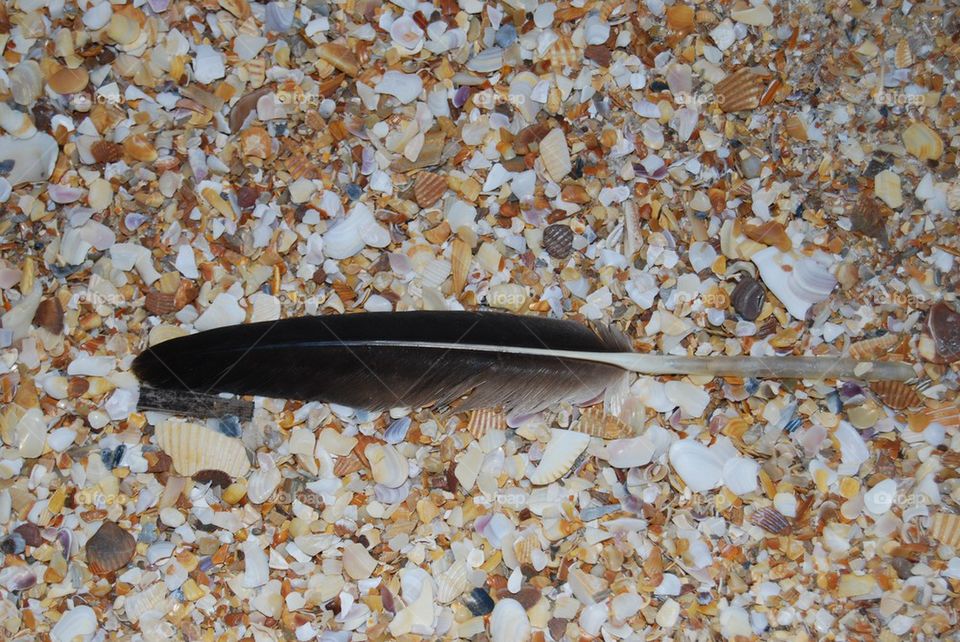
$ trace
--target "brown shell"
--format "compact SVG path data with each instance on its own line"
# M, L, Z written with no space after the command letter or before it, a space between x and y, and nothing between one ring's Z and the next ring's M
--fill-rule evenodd
M897 68L902 69L910 67L914 62L914 58L910 48L909 42L905 38L901 38L895 50L894 60Z
M501 410L486 408L471 411L466 430L477 439L479 439L490 430L502 430L507 427L506 418Z
M53 334L59 334L63 331L64 325L64 311L59 299L55 297L42 300L37 308L33 320L33 324L43 328Z
M200 470L193 474L192 479L201 484L209 484L214 487L225 488L232 483L232 479L226 472L210 469L208 470Z
M939 512L932 516L928 533L933 538L943 544L956 548L960 548L960 515Z
M355 54L348 48L344 45L336 43L323 43L314 50L319 58L329 63L341 71L351 76L356 76L359 72L359 63Z
M365 466L356 453L351 453L337 458L333 468L333 472L336 477L344 477L354 472L362 470Z
M546 56L550 63L552 71L559 71L566 67L575 68L579 68L581 60L581 55L573 44L569 36L561 36L548 50Z
M101 139L94 142L90 148L91 154L97 163L112 163L121 159L123 155L123 148L119 144Z
M871 391L886 405L895 410L902 410L908 408L914 408L922 405L922 399L914 387L899 381L877 381L870 384Z
M960 314L943 302L939 302L930 309L927 320L926 332L932 340L935 353L930 360L936 363L945 364L960 360Z
M754 524L773 534L781 534L787 531L791 525L789 521L785 516L775 509L771 507L765 507L757 510L751 515L749 521Z
M750 68L741 68L727 76L715 85L714 90L715 98L722 111L729 113L754 109L758 107L767 85L767 80L765 76L756 72Z
M443 195L447 188L447 183L445 177L431 172L421 172L417 176L414 186L414 194L417 204L422 208L426 208L435 204Z
M569 226L562 224L553 224L548 226L544 229L542 243L543 248L554 258L559 259L565 259L571 255L574 237L573 232Z
M110 521L104 521L98 530L86 543L85 550L88 568L97 575L106 575L122 568L127 565L134 555L136 548L136 541L134 537L115 523Z
M630 426L615 416L607 414L603 411L602 405L595 405L583 411L579 420L572 426L571 430L587 434L591 436L610 440L625 438L633 435L633 431Z
M901 337L896 334L890 333L879 337L858 341L850 345L849 350L849 354L851 358L859 360L871 360L878 359L892 350L901 342Z
M47 81L50 88L55 92L62 95L77 93L83 90L87 85L89 81L89 75L87 71L84 67L80 67L73 69L64 67L55 72Z
M164 293L152 288L147 294L145 300L145 307L150 313L158 315L165 315L176 311L177 309L175 302L175 295L171 293Z
M730 298L736 312L744 319L748 321L754 321L760 314L763 308L766 297L764 286L750 276L744 276L731 293Z
M932 423L937 423L947 429L956 429L960 428L960 404L954 403L947 403L937 407L927 408L913 415L909 419L910 426L916 430L921 431L927 426Z
M453 293L454 296L459 296L465 286L467 281L472 260L472 251L470 245L461 239L457 238L452 241L451 248L451 258Z

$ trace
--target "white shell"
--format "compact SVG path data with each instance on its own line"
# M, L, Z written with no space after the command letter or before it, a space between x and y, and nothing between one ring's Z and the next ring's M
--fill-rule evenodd
M21 111L13 109L5 104L0 103L0 127L16 138L21 139L26 139L31 137L38 132L33 122L27 114Z
M717 455L701 443L691 439L674 442L669 449L669 461L680 477L692 492L701 492L715 488L721 483L723 464Z
M97 631L98 625L96 614L90 606L80 605L64 613L50 632L50 639L54 642L73 642L86 639Z
M540 142L539 147L541 160L546 171L552 180L559 183L572 169L572 163L568 146L562 129L554 127Z
M42 71L38 63L34 60L23 60L14 67L9 73L9 87L15 103L19 105L28 106L35 102L40 96L43 90L44 82Z
M424 36L424 32L410 16L402 16L394 21L390 27L390 32L393 43L411 51L415 50L422 44Z
M760 466L757 462L751 459L742 457L735 457L726 461L723 466L722 475L724 485L733 493L739 496L754 492L758 486L757 478Z
M135 624L143 615L149 611L167 612L168 606L168 592L166 586L163 582L156 582L150 586L140 591L131 592L126 598L124 604L124 609L128 619Z
M262 586L268 582L269 578L269 564L267 555L261 546L257 537L249 537L242 545L245 566L242 583L245 588L254 588Z
M588 447L590 440L590 436L586 434L562 429L551 429L551 438L538 465L530 476L531 483L538 485L543 485L551 483L561 478L572 466L580 455Z
M383 74L381 79L373 89L378 93L392 95L403 104L409 103L416 99L422 93L423 87L423 83L419 76L415 74L406 74L396 71L388 71Z
M490 617L490 637L492 642L524 642L530 638L531 632L531 627L529 619L525 610L519 602L510 598L505 598L497 602Z
M606 443L605 456L609 464L616 468L631 468L645 465L651 461L656 448L654 443L647 435L626 439L616 439Z
M244 476L251 468L243 443L238 439L229 437L199 424L170 419L159 425L156 430L157 442L161 449L171 457L174 469L182 476L191 476L202 470L220 470L234 478Z
M897 484L895 480L891 479L885 479L866 492L864 498L864 504L867 510L872 514L877 516L882 515L889 511L893 504L897 493Z
M342 559L344 571L353 579L360 580L369 578L377 566L377 561L372 557L364 546L355 542L350 542L344 546Z
M326 257L338 260L348 258L358 253L367 243L378 248L385 239L389 243L389 233L376 222L371 211L367 205L358 202L345 218L339 221L329 228L323 236L323 252Z
M833 275L824 267L812 258L791 253L783 253L775 247L768 247L752 255L751 259L758 269L763 282L782 303L793 317L803 321L811 305L827 299L837 282Z
M407 461L393 445L372 443L366 446L364 453L370 464L373 478L378 483L391 488L398 488L405 482L409 474L409 466Z
M194 327L199 331L203 331L225 326L243 323L246 317L244 309L240 306L237 298L231 294L221 292L194 323Z
M282 481L282 475L271 455L259 452L257 458L259 466L248 478L247 497L253 504L260 504L266 502L273 494Z
M5 179L14 187L24 183L33 183L47 180L51 176L59 154L59 146L54 138L45 133L38 133L25 140L21 140L10 136L0 136L0 163L8 163L12 161L13 165Z
M437 591L436 598L439 602L444 604L449 603L459 597L467 588L469 584L468 579L468 569L466 565L463 561L458 561L453 564L443 573L437 579Z

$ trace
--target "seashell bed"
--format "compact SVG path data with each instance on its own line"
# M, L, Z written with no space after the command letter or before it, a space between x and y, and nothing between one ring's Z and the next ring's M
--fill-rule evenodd
M948 640L960 637L960 267L959 9L955 2L600 0L281 0L24 2L0 7L0 639L64 642L115 640L493 640ZM911 382L635 376L585 407L564 403L532 416L511 416L498 409L399 408L381 413L276 398L212 399L204 408L238 408L211 418L184 399L173 413L146 402L129 364L144 347L196 331L302 315L485 307L618 326L640 351L686 356L806 356L906 361L917 374Z

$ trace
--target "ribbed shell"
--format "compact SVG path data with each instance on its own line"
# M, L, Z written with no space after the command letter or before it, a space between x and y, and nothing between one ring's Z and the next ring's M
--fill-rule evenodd
M729 113L754 109L758 107L767 83L765 77L748 68L741 68L727 76L714 86L714 95L722 111Z
M484 408L471 411L467 427L467 431L478 440L484 436L489 430L504 430L507 426L506 419L502 411L496 409Z
M421 208L426 208L435 204L442 196L447 188L447 183L445 177L431 172L421 172L417 176L414 186L414 193L416 201Z
M939 512L932 516L928 534L938 541L954 548L960 548L960 515Z
M878 359L892 350L901 342L901 336L891 333L878 337L859 341L850 345L849 350L850 357L859 360L873 360Z
M175 471L184 476L192 476L200 470L220 470L235 478L244 476L251 469L244 445L239 439L231 438L198 424L169 420L157 427L156 432L158 444L163 451L170 455Z
M896 410L901 410L909 408L914 408L922 405L922 399L914 387L899 381L879 381L870 383L870 388L883 403L889 407Z
M134 537L115 523L110 521L104 521L94 535L86 542L85 551L88 568L97 575L106 575L122 568L127 565L132 558L136 548L136 541Z

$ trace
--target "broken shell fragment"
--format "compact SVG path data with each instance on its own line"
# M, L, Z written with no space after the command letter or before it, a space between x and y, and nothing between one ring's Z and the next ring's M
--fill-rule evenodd
M551 429L551 438L544 451L543 456L535 469L530 475L530 482L536 485L546 485L559 479L569 471L580 455L588 447L590 440L589 435L568 430L558 429Z
M183 476L192 476L201 470L220 470L234 478L243 477L250 470L250 463L243 445L239 439L231 438L199 424L172 420L167 420L156 428L157 443L170 456L175 470Z
M942 301L933 305L928 313L924 331L919 340L919 352L923 358L934 363L945 364L960 360L960 314Z
M539 146L541 159L546 170L552 180L559 183L572 170L572 165L569 148L563 130L554 128L541 140Z

